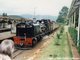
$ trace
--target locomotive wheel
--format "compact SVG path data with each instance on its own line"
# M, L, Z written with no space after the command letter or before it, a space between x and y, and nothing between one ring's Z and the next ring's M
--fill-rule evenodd
M40 36L41 41L42 40L42 36Z
M41 41L42 37L43 36L39 36L39 41Z
M32 47L34 47L36 43L36 40L33 40L32 43Z

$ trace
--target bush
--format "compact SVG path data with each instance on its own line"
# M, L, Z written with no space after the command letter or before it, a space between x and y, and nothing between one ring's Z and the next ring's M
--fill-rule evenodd
M57 38L60 39L60 34L57 34Z
M74 42L77 46L77 30L75 28L71 27L69 27L69 32L71 36L74 41Z
M78 47L78 51L80 54L80 47Z
M61 35L64 31L64 29L63 25L60 29L60 30Z
M57 36L55 43L55 45L61 45L59 44L60 34L58 32L57 34L56 38Z

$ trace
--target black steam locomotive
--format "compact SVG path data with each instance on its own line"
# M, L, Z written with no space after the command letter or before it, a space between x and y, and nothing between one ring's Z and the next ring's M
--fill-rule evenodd
M41 20L37 20L35 23L30 21L31 22L22 22L17 24L16 27L16 37L15 35L14 40L15 46L19 47L23 47L26 48L28 46L33 46L42 39L44 35L50 34L53 30L53 22L51 20L47 19L43 19Z

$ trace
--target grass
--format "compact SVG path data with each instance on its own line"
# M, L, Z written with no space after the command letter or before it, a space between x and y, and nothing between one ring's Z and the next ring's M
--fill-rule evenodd
M66 60L61 58L71 58L72 58L72 54L70 53L71 51L69 50L71 50L68 43L67 38L66 32L65 34L64 32L61 36L61 38L58 40L58 38L56 37L54 37L52 41L48 46L49 47L44 48L41 53L38 60L57 60L57 58L60 58L60 60ZM59 43L59 45L57 45L55 44L57 40L60 42ZM69 60L70 59L68 59L68 60Z

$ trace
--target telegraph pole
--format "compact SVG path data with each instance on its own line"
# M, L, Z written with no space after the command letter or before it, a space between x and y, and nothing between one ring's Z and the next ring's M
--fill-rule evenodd
M34 19L35 17L35 7L34 9Z
M33 21L37 20L36 19L36 15L35 17L36 13L36 8L34 8L34 14Z

